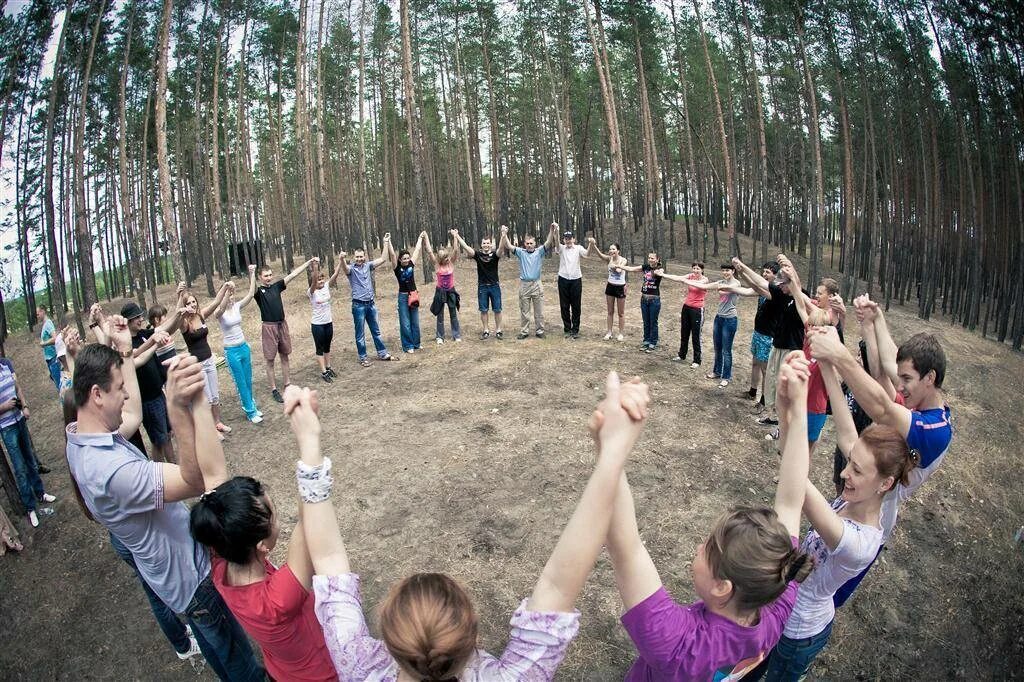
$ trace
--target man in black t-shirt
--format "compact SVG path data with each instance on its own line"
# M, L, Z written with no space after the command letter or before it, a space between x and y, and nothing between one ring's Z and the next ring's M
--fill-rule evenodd
M168 315L163 323L157 328L146 328L146 313L136 302L129 302L122 307L121 314L127 321L134 351L134 360L142 404L142 423L154 448L153 460L175 463L176 458L170 436L170 427L163 390L164 380L156 353L157 349L171 343L170 336L179 326L182 319L182 312L180 308L172 315Z
M250 275L250 291L254 291L253 298L260 310L262 322L261 341L267 377L273 399L279 403L283 403L283 398L277 387L274 366L276 357L280 353L283 381L286 387L290 382L289 356L291 352L291 340L281 295L288 283L306 270L313 260L309 259L289 273L281 280L273 281L273 268L266 263L260 270L260 282L257 288L255 279L256 275L254 269Z
M466 254L476 262L478 277L478 304L483 329L479 335L482 340L489 338L490 334L488 311L493 310L495 321L495 337L499 340L503 338L502 323L502 302L498 268L500 256L494 249L494 243L491 237L485 236L481 238L481 244L478 250L471 247L462 239L457 230L452 230L452 235Z

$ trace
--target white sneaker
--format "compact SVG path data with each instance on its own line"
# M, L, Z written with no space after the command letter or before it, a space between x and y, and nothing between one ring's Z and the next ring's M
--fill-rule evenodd
M460 343L462 342L462 338L460 336L459 338L455 338L454 341L456 343Z
M443 345L445 342L443 338L437 338L436 341L437 345Z
M39 500L45 503L53 503L58 499L53 495L48 493L44 493Z
M611 340L612 336L611 332L607 333L603 336L603 340Z
M729 381L724 379L718 384L718 388L724 388L728 386L729 385Z
M414 353L414 349L408 349L404 351L405 353L412 354Z
M256 412L256 416L257 416L261 418L264 416L262 412L263 411L261 411L257 409Z
M263 417L258 413L248 420L252 423L257 424L262 423L263 419Z
M616 340L620 342L622 342L624 339L623 333L622 335L621 333L617 335Z
M178 658L183 661L202 654L197 641L193 634L190 624L185 626L189 641L189 649L184 653L176 652Z
M30 523L32 527L39 527L39 521L37 513L33 510L28 512L28 518Z
M700 364L695 362L691 364L690 367L695 369L700 367Z

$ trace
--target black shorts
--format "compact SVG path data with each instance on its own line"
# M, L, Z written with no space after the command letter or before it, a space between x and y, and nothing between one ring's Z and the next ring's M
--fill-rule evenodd
M322 356L326 353L331 353L331 344L333 337L333 323L325 324L312 324L311 329L315 347L315 355Z
M605 291L606 296L623 299L626 298L626 284L617 284L607 283Z

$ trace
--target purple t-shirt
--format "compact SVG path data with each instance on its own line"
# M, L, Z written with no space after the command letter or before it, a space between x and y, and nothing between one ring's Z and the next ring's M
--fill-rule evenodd
M760 609L760 619L756 626L743 626L708 610L702 600L685 606L675 602L663 587L624 614L621 620L640 654L625 677L626 682L658 682L672 680L724 680L735 679L764 660L779 639L796 601L798 583L791 582L779 598Z

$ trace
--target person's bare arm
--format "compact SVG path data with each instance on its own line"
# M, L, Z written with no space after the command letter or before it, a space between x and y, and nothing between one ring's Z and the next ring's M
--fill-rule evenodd
M858 438L857 430L844 393L842 389L834 367L826 361L819 361L822 376L831 406L837 437L837 445L847 458Z
M328 281L328 287L336 287L342 268L341 263L341 259L339 258L336 263L335 267ZM394 254L393 246L388 242L388 251L390 255Z
M861 408L876 422L893 428L906 437L911 425L912 413L906 408L890 400L885 391L860 365L847 350L840 340L835 327L817 327L809 330L812 356L820 361L826 361L835 366L847 384Z
M527 605L528 610L566 612L572 608L597 558L608 532L619 480L626 460L641 431L646 416L649 396L645 385L633 383L632 388L641 418L635 420L623 407L620 395L624 393L617 374L611 371L606 382L606 395L592 418L592 424L600 423L597 432L599 454L593 471L576 508L557 543L536 584Z
M878 304L874 303L876 311L875 332L881 370L894 384L898 383L898 365L897 360L898 348L888 329L884 314Z
M513 248L508 239L508 226L504 225L499 227L500 236L497 250L499 257L512 253Z
M830 549L835 550L841 541L844 530L844 523L828 501L810 480L806 480L803 512L810 524Z
M382 241L382 253L375 259L371 261L372 268L377 268L387 261L387 257L386 250L390 248L391 234L386 232Z
M776 401L776 409L780 416L780 429L782 433L782 458L780 462L774 507L780 521L786 528L790 536L799 537L801 513L804 502L806 483L809 471L809 454L807 426L807 390L809 375L809 364L802 351L794 351L786 357L784 365L780 368Z
M302 264L298 266L290 272L283 278L286 285L294 279L304 272L307 271L306 270L312 262L312 259L309 259Z
M334 506L329 499L323 502L302 502L302 517L307 551L316 574L329 576L350 572L349 561L337 522ZM316 394L307 388L300 389L291 384L285 390L285 413L289 416L292 430L297 440L301 461L307 466L318 467L324 464L320 446L320 424Z
M350 273L350 268L348 263L346 259L348 254L344 251L341 251L339 254L340 265L343 273L347 278Z
M133 362L135 368L139 368L146 364L156 351L160 347L166 344L170 337L166 332L158 329L145 341L143 345L136 349Z
M216 426L211 407L204 394L201 392L192 397L192 411L195 434L195 440L196 460L202 476L204 490L210 491L229 479L223 448Z
M112 346L122 357L121 369L124 385L124 389L128 396L122 407L121 416L121 424L118 430L125 438L129 438L137 432L142 422L142 411L140 391L134 365L131 338L127 320L118 314L107 318L107 332Z
M634 499L625 473L621 473L618 485L607 541L607 546L624 612L629 610L649 597L662 587L662 581L655 565L641 538L636 518Z
M193 356L176 356L167 361L168 371L165 388L168 419L175 435L178 455L178 464L166 463L161 464L163 478L164 502L175 502L195 497L204 491L203 475L196 457L196 434L191 407L197 395L205 400L203 390L205 383L201 363Z
M592 236L588 240L588 251L593 251L600 258L606 262L610 262L610 256L602 252L597 244L596 240Z
M552 223L549 228L549 233L543 245L546 251L549 251L557 245L558 241L556 234L558 227L557 223Z
M875 326L875 316L872 309L868 308L863 310L863 316L860 324L861 336L864 341L867 359L867 371L885 391L890 400L895 400L896 392L893 382L882 370ZM857 315L862 315L860 310Z
M240 310L244 308L247 304L253 300L256 289L256 272L257 266L253 264L248 265L249 277L249 289L245 296L238 302Z
M200 309L201 318L205 319L211 317L227 296L228 288L228 282L224 282L213 300L205 306Z
M436 255L432 247L430 239L429 234L425 234L423 241L424 249L428 257L433 264L436 269L438 263Z
M413 264L416 264L419 260L422 250L423 241L426 237L426 232L424 231L419 236L413 250L410 255L411 260Z
M311 589L314 570L312 561L309 555L305 534L303 518L303 505L300 498L298 510L299 518L292 532L288 547L287 558L287 565L297 580L307 591Z
M754 288L738 286L732 285L734 286L724 286L720 287L720 291L731 293L746 297L757 296L760 294Z

